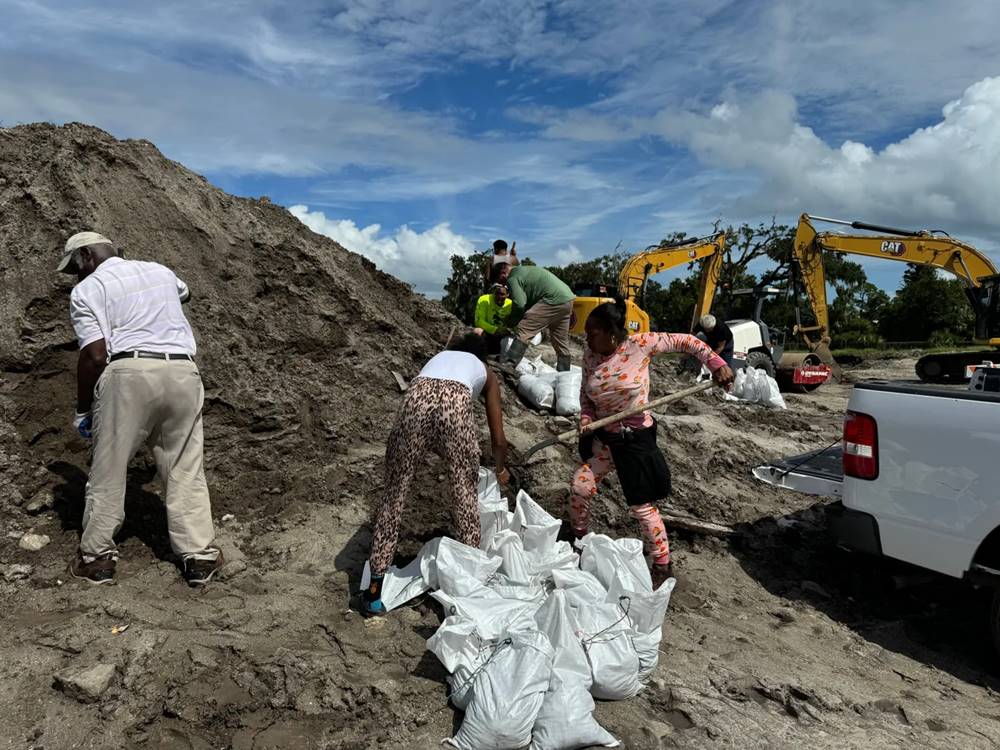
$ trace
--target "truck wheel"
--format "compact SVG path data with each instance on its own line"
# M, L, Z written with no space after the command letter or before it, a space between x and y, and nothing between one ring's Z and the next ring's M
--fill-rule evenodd
M746 359L746 367L763 370L770 378L775 378L775 369L774 364L769 355L763 352L757 351L749 352Z

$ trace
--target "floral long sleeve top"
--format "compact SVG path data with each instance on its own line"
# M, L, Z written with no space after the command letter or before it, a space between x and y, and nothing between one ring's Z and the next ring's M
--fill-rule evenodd
M652 357L658 354L681 352L695 356L713 373L726 363L706 344L691 334L647 333L631 336L609 355L600 355L587 348L582 360L583 374L581 389L581 417L599 419L649 401L649 364ZM651 426L654 420L647 410L604 428L614 432L626 427L639 428Z

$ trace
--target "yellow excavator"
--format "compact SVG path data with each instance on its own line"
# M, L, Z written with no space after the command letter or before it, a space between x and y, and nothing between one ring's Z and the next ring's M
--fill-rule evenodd
M815 316L815 325L805 326L799 322L795 330L823 362L835 366L829 350L830 331L823 260L824 252L836 252L931 266L947 271L962 281L975 316L975 338L978 343L1000 348L998 309L1000 277L994 264L980 251L939 231L912 231L855 221L849 221L801 214L794 239L794 254L799 274ZM927 354L917 362L916 369L919 379L930 382L961 382L969 378L969 368L982 363L983 353ZM876 233L869 235L854 235L835 232L816 232L813 222L823 222Z
M596 306L613 298L615 291L626 301L626 324L631 335L650 332L649 316L641 307L647 281L650 276L692 261L702 260L698 293L689 330L694 330L702 316L710 312L722 269L726 239L725 231L709 236L649 247L628 260L620 273L617 290L601 284L576 285L571 332L583 335L587 317ZM777 289L763 284L753 289L733 290L734 295L753 294L754 308L751 318L725 321L734 335L733 367L751 367L765 370L771 377L777 377L785 388L801 392L811 392L829 379L831 370L816 353L784 353L784 332L769 327L761 318L762 304L769 297L781 292Z
M699 318L709 310L718 281L724 255L726 236L724 231L712 235L649 247L633 256L624 265L620 273L616 290L605 284L579 284L574 287L575 298L570 332L583 336L586 319L595 307L612 299L616 293L626 301L626 324L630 334L650 332L649 315L641 308L647 281L651 276L681 265L703 259L699 295L694 314L692 328Z

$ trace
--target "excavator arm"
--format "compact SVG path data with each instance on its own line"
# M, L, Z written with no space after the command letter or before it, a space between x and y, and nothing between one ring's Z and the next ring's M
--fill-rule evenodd
M976 317L976 339L990 343L992 320L997 308L998 271L989 258L975 248L944 234L924 230L912 231L854 221L845 221L801 214L794 239L794 252L801 279L816 320L815 326L796 326L796 333L802 335L807 344L824 354L830 342L830 331L823 254L829 251L936 267L948 272L962 281ZM870 235L854 235L816 231L813 221L837 224L877 233Z
M721 232L707 237L689 239L673 243L650 247L629 259L623 267L619 277L619 292L625 299L642 300L642 296L648 277L677 266L707 257L717 257L719 266L725 246L725 232ZM718 272L715 276L717 284Z
M650 247L629 258L619 275L618 292L626 301L627 316L626 325L631 335L650 331L649 316L642 308L644 294L648 278L653 275L696 260L707 259L703 265L699 301L695 319L700 316L697 311L703 307L706 311L711 303L718 281L725 245L725 232L720 232L710 236ZM584 296L575 298L570 333L583 334L586 320L590 312L599 304L608 301L607 297Z

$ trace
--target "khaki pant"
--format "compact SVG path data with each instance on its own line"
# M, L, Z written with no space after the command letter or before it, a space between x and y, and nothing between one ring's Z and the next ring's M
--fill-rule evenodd
M569 339L569 329L573 306L573 301L558 305L552 305L542 302L538 302L527 310L517 327L517 338L521 341L527 343L540 331L548 329L549 333L549 339L557 355L566 357L570 356Z
M151 444L163 489L170 542L175 553L182 558L216 559L219 551L211 546L214 536L209 494L203 468L203 446L202 411L204 391L197 365L187 360L125 359L108 364L95 389L92 465L87 485L80 549L85 560L117 550L113 537L123 525L127 467L138 449L147 441Z

